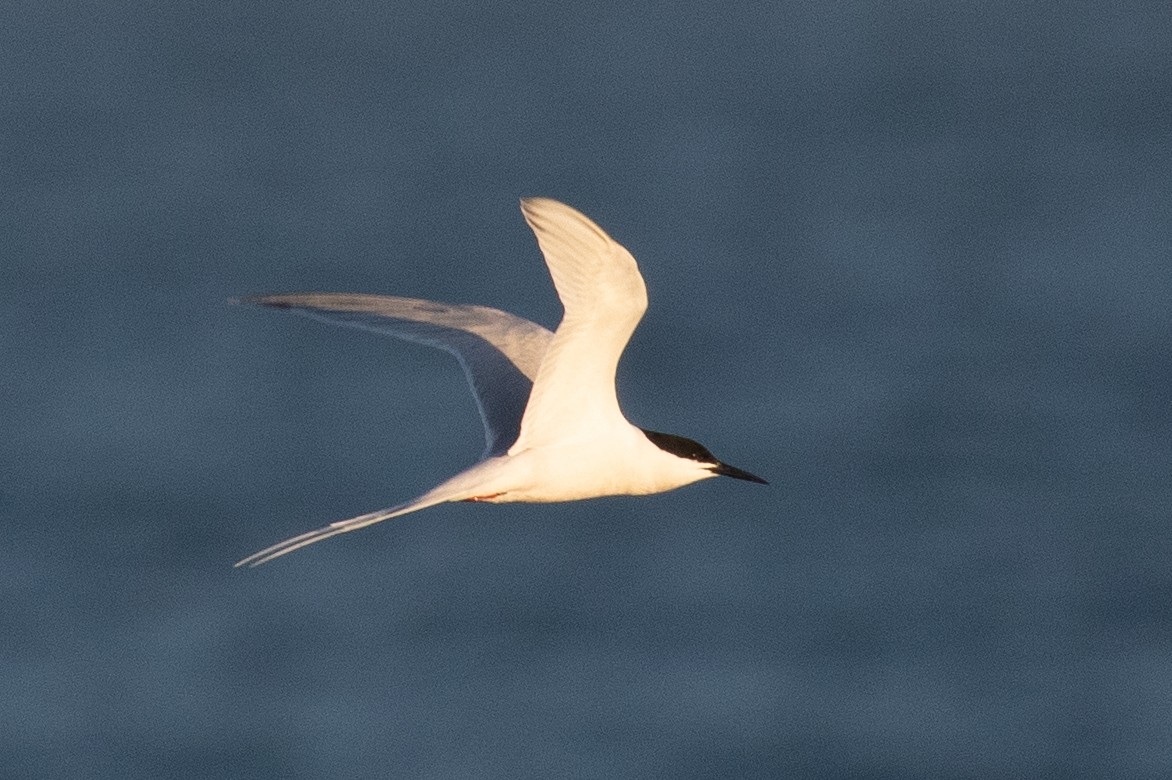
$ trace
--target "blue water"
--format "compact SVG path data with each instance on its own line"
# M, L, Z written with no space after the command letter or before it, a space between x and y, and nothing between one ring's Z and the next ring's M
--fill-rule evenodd
M1166 45L1172 14L1164 3L679 3L634 10L627 4L113 3L13 6L0 25L0 515L0 777L1165 777L1172 773L1172 265L1172 77ZM442 353L225 302L241 294L305 290L381 292L497 306L555 326L559 307L516 198L556 196L587 212L637 255L652 305L620 368L620 397L633 422L699 439L724 460L771 479L769 488L722 479L658 497L540 506L445 506L325 543L253 571L231 570L232 561L298 531L406 500L477 457L483 434L457 364Z

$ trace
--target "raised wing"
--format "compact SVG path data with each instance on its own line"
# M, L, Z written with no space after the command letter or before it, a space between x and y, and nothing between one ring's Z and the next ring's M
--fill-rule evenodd
M403 297L340 293L303 293L247 297L239 302L289 310L319 320L363 329L442 349L454 355L462 366L473 391L485 428L487 445L484 457L505 452L516 441L531 388L554 334L529 320L492 308L470 305L456 305Z
M562 320L540 366L521 425L520 436L510 452L597 432L600 426L623 421L615 390L615 374L620 356L647 307L646 289L633 256L588 218L569 206L547 198L522 199L521 212L534 232L565 310Z

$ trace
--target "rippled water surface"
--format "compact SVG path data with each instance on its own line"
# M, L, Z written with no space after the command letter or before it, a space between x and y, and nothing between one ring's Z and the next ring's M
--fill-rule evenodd
M1019 4L684 3L633 11L628 5L293 3L187 5L115 2L71 7L22 5L0 30L0 395L5 423L0 456L0 735L0 774L16 777L851 777L1166 776L1171 769L1172 323L1168 11L1157 3L1087 3L1074 12ZM484 439L457 364L444 354L227 302L240 294L304 290L381 292L497 306L554 326L560 309L516 198L533 193L560 198L590 214L640 259L652 305L620 368L619 393L633 422L691 437L772 485L716 480L663 496L543 506L446 506L321 544L254 571L233 571L232 561L293 533L410 498L477 457Z

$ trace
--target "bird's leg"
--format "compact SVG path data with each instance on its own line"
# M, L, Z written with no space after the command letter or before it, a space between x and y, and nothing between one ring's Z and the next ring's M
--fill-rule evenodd
M496 493L480 496L471 497L463 500L465 502L477 503L478 502L488 502L505 494L501 491L500 493Z

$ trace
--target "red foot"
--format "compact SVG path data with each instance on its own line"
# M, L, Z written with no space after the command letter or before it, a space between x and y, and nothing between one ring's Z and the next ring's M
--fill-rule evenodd
M463 499L464 502L486 502L505 494L502 491L501 493L497 493Z

